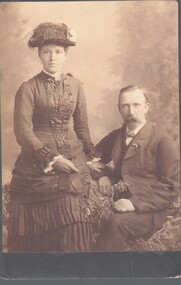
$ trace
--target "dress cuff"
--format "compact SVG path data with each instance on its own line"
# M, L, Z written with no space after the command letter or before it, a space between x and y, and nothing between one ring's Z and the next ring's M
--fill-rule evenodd
M87 164L90 165L101 160L101 158L95 157L91 160L87 161Z
M48 166L46 165L48 164L52 161L54 157L58 155L58 154L54 152L52 148L48 145L44 145L42 148L35 152L35 155L38 160L42 162L44 166Z
M63 156L61 155L57 155L59 156L55 156L51 162L49 162L48 166L44 169L44 173L46 173L52 170L53 168L53 164L56 163L57 160L63 158Z

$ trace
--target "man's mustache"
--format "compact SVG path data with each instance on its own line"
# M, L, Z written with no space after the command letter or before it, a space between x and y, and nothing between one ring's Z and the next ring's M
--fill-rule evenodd
M137 122L137 119L132 116L129 116L127 119L128 122Z

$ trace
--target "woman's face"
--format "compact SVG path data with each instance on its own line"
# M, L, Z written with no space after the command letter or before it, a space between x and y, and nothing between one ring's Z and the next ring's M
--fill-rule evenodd
M66 59L67 52L63 46L61 46L54 44L49 44L42 46L40 50L39 51L39 56L43 66L44 70L52 74L63 71L62 70L62 68Z

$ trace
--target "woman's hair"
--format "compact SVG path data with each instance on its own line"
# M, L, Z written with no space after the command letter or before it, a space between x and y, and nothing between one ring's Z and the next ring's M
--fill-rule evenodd
M40 54L41 48L46 45L51 44L53 44L63 47L66 53L68 51L69 47L67 46L62 45L62 44L55 41L47 41L42 44L44 45L39 46L38 49L38 54Z

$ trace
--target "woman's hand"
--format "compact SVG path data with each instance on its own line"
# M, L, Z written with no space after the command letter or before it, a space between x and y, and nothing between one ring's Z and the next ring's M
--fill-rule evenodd
M64 172L69 174L72 173L79 173L79 171L71 161L63 157L59 159L53 164L53 165L55 169L61 172Z
M100 188L100 192L105 195L108 196L109 196L113 193L111 193L111 189L110 189L112 185L112 182L108 176L104 176L98 179L98 184Z
M97 161L96 162L88 161L87 164L90 170L95 171L100 173L101 171L101 170L105 169L105 165L101 162Z

